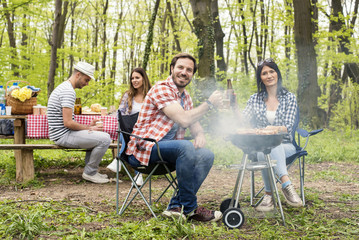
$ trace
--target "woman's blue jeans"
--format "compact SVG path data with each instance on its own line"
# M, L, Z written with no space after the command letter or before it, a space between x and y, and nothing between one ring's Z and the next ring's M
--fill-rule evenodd
M161 155L164 161L176 166L176 173L178 185L178 194L172 198L168 207L168 209L176 207L184 207L184 213L187 214L197 208L197 199L196 195L201 185L207 176L213 164L214 158L214 154L209 150L204 148L196 149L193 145L193 143L187 140L166 140L158 142ZM151 150L150 163L153 163L160 160L157 151L156 144ZM132 155L128 157L130 165L135 166L140 166L140 164L136 158Z
M286 164L286 157L288 157L296 153L296 150L293 144L289 143L284 143L286 144L281 144L271 150L270 156L271 160L277 160L277 164L274 168L274 171L276 175L280 178L285 175L288 175ZM268 169L264 169L263 171L262 169L262 176L264 183L266 192L271 192L269 177L267 170ZM263 152L259 152L257 155L258 161L265 161Z

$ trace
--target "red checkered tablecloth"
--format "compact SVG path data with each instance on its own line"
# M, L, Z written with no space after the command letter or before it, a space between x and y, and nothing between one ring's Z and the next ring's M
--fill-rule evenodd
M37 139L44 138L48 138L48 126L47 115L28 115L27 122L27 137ZM115 116L104 116L104 117L97 115L75 115L75 120L79 123L86 125L89 125L93 119L98 118L104 119L104 131L110 134L112 140L117 140L117 134L118 124L117 120Z

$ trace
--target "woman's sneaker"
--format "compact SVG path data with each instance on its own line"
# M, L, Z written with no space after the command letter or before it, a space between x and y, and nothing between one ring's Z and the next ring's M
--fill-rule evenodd
M189 214L188 217L189 220L194 220L202 222L207 222L209 221L214 222L220 220L222 217L222 213L219 211L215 211L209 210L203 207L198 207L198 208Z
M274 209L273 198L272 200L272 195L265 194L263 199L260 204L256 207L255 208L256 211L266 212L271 211Z
M116 158L106 167L109 169L114 172L118 171L117 170L117 160ZM119 163L119 171L121 171L121 163Z
M297 207L301 207L303 204L301 199L295 190L293 184L290 184L283 189L282 190L283 194L287 202L290 206Z
M138 186L142 186L143 184L143 177L141 173L140 172L136 180L136 185Z

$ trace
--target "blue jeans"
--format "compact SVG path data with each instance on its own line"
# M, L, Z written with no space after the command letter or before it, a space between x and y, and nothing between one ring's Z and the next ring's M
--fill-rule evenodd
M288 157L296 153L296 150L293 144L289 143L284 143L286 144L281 144L278 146L272 149L270 155L271 160L277 160L277 164L274 168L274 173L280 178L285 175L288 175L286 164L286 157ZM269 177L267 170L268 169L264 169L263 171L262 169L262 176L264 183L266 192L271 192ZM258 152L257 155L258 161L265 161L263 152Z
M197 199L196 195L201 185L207 176L213 164L214 158L214 154L209 150L204 148L196 149L193 145L193 143L187 140L169 140L158 142L160 150L163 160L176 166L176 172L179 191L178 191L177 195L172 198L168 206L168 210L175 207L184 207L184 212L186 215L197 208ZM155 144L151 151L150 164L160 160L157 151ZM130 165L135 166L140 166L140 163L132 154L129 158Z

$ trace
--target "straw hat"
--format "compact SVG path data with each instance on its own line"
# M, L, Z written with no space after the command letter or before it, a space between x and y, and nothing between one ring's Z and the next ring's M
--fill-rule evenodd
M74 70L75 69L88 76L92 79L95 80L94 75L95 67L92 65L88 63L84 62L79 62L74 66Z

